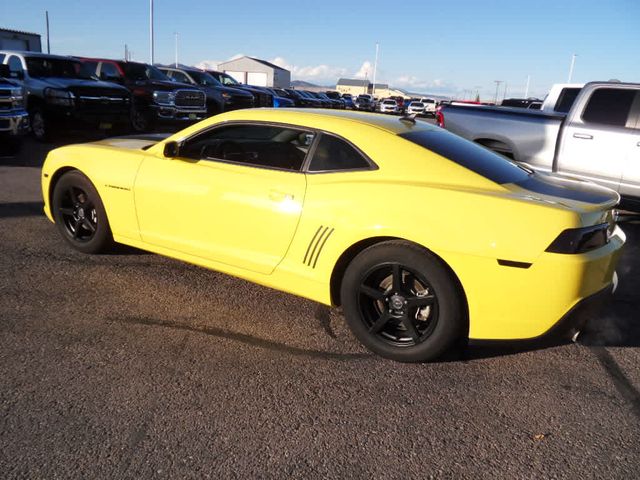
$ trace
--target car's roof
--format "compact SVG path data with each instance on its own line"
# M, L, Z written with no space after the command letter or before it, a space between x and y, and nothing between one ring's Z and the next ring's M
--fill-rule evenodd
M406 133L417 130L438 130L438 128L428 123L419 120L414 122L400 119L402 117L393 117L372 113L342 110L338 111L322 109L272 108L258 108L254 109L242 109L229 112L216 116L216 120L239 121L266 121L298 125L313 126L314 120L328 120L336 122L358 123L375 127L393 134Z
M78 61L78 59L73 57L61 55L48 54L39 52L26 51L8 50L0 50L0 54L8 55L10 54L14 54L26 57L50 58L54 59L69 60Z

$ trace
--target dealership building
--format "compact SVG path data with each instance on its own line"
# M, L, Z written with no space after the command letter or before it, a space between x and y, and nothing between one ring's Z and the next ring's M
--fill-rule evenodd
M399 96L409 98L406 92L396 89L390 88L388 84L384 84L376 83L374 89L374 84L367 80L357 79L340 78L337 83L335 90L342 94L347 93L356 96L362 94L372 94L379 98L383 98L393 96Z
M42 52L41 41L41 37L39 34L0 28L0 50L9 50Z
M218 64L218 69L228 74L238 81L242 83L258 86L281 88L289 88L291 80L290 71L269 62L252 57L245 56Z

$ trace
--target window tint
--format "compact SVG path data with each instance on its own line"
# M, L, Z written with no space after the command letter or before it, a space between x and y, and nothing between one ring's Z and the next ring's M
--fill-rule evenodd
M309 166L309 171L329 171L359 169L365 169L370 168L369 162L353 147L343 140L327 134L323 134L319 142Z
M499 184L514 183L526 180L529 174L526 170L495 153L477 144L442 130L435 131L431 130L420 130L398 135L399 136L419 145L488 179Z
M13 73L23 72L23 69L21 61L18 57L12 55L9 59L8 64L10 72Z
M568 113L572 106L581 88L564 88L561 92L555 105L554 110L561 113Z
M93 75L95 75L97 71L98 63L97 61L82 61L82 65L83 64L86 71Z
M184 73L176 71L169 71L171 78L177 82L184 83L191 83L189 79Z
M187 141L180 151L180 156L200 160L221 160L253 166L296 171L300 171L307 153L314 137L313 133L289 128L263 125L231 125L206 132Z
M636 94L636 90L607 88L602 88L597 90L592 94L581 118L586 122L625 127L630 109Z
M120 72L116 65L112 63L107 62L103 62L101 68L101 77L120 78L121 76Z

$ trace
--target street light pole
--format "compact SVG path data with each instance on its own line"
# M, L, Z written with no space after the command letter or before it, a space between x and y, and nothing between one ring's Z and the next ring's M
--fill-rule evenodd
M46 27L47 47L47 53L50 54L50 35L49 22L49 18L48 11L46 11Z
M178 32L174 32L175 40L175 66L177 69L178 65Z
M376 51L374 64L373 75L373 79L372 96L375 96L376 76L377 65L378 59L379 45L376 41Z
M150 0L149 20L150 24L150 64L153 65L154 63L154 1Z
M524 97L525 99L528 98L529 89L530 83L530 75L528 75L527 78L525 93Z
M575 60L577 56L578 55L574 53L572 56L569 73L568 79L567 83L571 83L573 73L575 62Z
M500 80L496 80L494 82L496 83L496 87L495 100L494 102L497 106L498 100L499 85L504 82Z

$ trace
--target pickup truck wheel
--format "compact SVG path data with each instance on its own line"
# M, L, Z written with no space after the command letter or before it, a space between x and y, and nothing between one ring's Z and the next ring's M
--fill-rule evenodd
M38 141L45 142L50 142L52 139L51 125L46 118L42 109L37 107L30 111L30 120L32 132L34 136Z
M147 116L144 111L137 107L133 107L131 111L131 125L134 131L139 133L143 133L149 131L150 127L150 122Z
M439 259L423 248L405 241L389 241L369 247L356 256L346 269L341 288L342 307L349 327L362 344L374 352L384 357L403 362L424 362L436 359L451 347L461 337L464 320L462 304L458 289L449 272Z
M55 223L65 241L74 248L84 253L99 253L108 249L113 243L112 235L104 207L97 191L88 178L78 171L71 171L64 174L55 185L52 197L51 208Z

